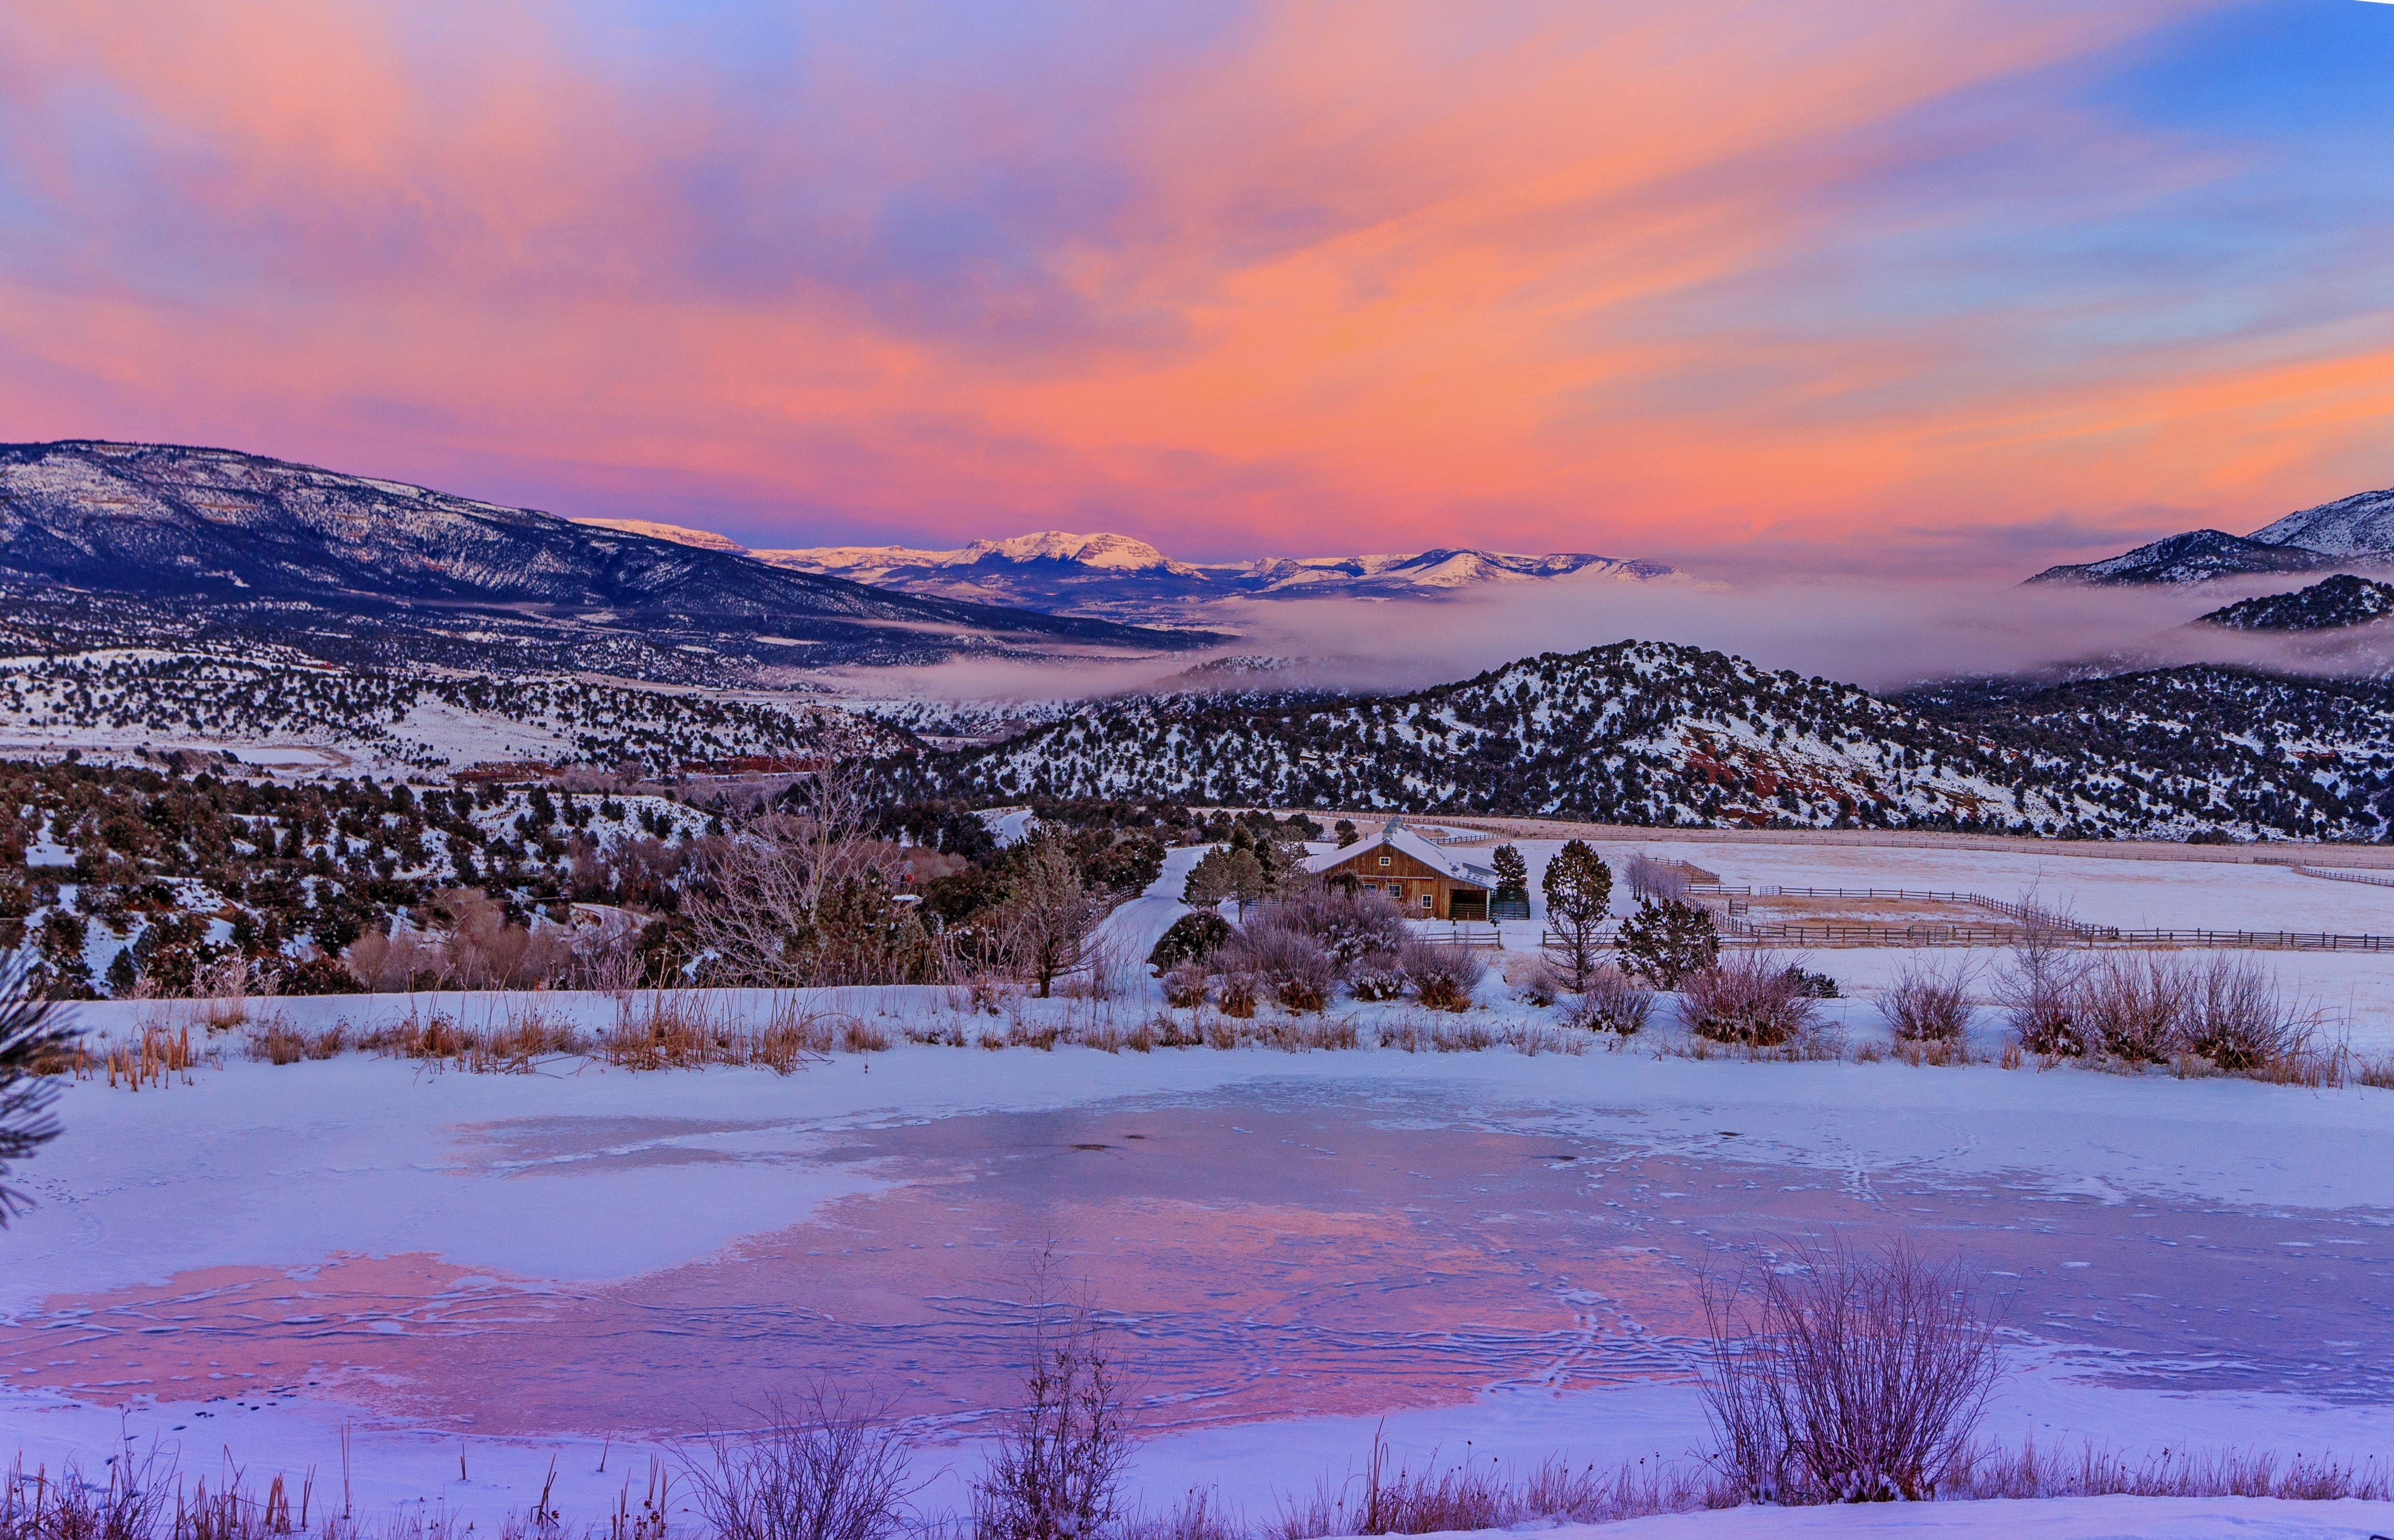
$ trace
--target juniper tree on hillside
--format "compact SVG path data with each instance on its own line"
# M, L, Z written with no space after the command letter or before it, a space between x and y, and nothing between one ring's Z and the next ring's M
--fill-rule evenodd
M1570 840L1547 864L1543 880L1549 927L1564 941L1574 992L1583 991L1589 972L1593 969L1596 935L1608 919L1612 879L1609 866L1584 840Z

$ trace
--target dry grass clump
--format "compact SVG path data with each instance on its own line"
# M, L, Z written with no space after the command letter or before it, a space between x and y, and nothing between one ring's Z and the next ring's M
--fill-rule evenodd
M1899 1045L1959 1045L1973 1013L1968 991L1969 972L1966 963L1950 972L1942 967L1909 961L1877 1001L1877 1009Z
M1839 1244L1799 1250L1789 1270L1765 1268L1733 1286L1707 1278L1702 1296L1711 1345L1701 1388L1716 1441L1713 1463L1756 1501L1820 1503L1926 1499L1946 1492L1967 1463L1973 1435L2000 1371L1994 1325L1959 1261L1933 1265L1902 1241L1874 1256L1855 1253Z
M1505 1040L1498 1033L1478 1021L1445 1022L1410 1011L1396 1021L1379 1023L1375 1029L1377 1046L1411 1053L1485 1051Z
M1655 1000L1654 992L1640 985L1613 965L1604 964L1591 970L1578 1000L1568 1008L1562 1019L1564 1025L1591 1032L1611 1032L1626 1038L1645 1029L1651 1019Z
M696 991L657 991L625 1006L615 1023L598 1036L597 1053L606 1063L635 1071L703 1068L711 1066L764 1068L786 1075L831 1053L850 1020L807 1009L791 1000L777 1000L764 1022L755 1023ZM887 1047L888 1036L877 1029L867 1029Z
M1694 1035L1717 1042L1756 1047L1776 1047L1808 1034L1817 1020L1816 1002L1803 992L1798 975L1771 954L1758 950L1739 954L1680 980L1680 1009L1684 1022Z
M1526 1473L1493 1458L1441 1463L1435 1451L1416 1469L1396 1459L1376 1431L1364 1471L1335 1485L1322 1481L1309 1498L1289 1502L1267 1533L1270 1540L1312 1540L1339 1535L1418 1534L1518 1528L1544 1521L1606 1522L1650 1515L1739 1506L1743 1493L1702 1468L1652 1461L1625 1462L1608 1472L1551 1458Z
M1544 1052L1580 1057L1585 1054L1588 1045L1586 1037L1557 1027L1530 1023L1507 1029L1501 1040L1526 1057L1534 1057Z
M359 1036L358 1046L383 1056L414 1060L432 1069L454 1069L469 1073L531 1073L544 1059L588 1051L589 1044L569 1023L550 1016L536 1005L511 1005L503 1022L470 1028L441 1012L425 1013L414 1008L401 1022Z
M1258 981L1253 974L1235 971L1223 977L1217 999L1217 1007L1224 1016L1242 1020L1252 1020L1256 1012Z
M1964 1460L1946 1495L1970 1499L2023 1499L2111 1495L2162 1497L2263 1497L2295 1501L2394 1500L2394 1471L2374 1461L2362 1463L2297 1454L2289 1460L2264 1451L2204 1453L2165 1450L2134 1461L2086 1443L2074 1454L2039 1452L2032 1440L2015 1453L1982 1450Z
M276 1065L287 1065L306 1060L321 1060L335 1058L348 1046L347 1024L338 1022L313 1033L293 1025L278 1017L267 1020L251 1032L244 1045L248 1059Z
M1400 967L1417 1000L1427 1008L1458 1013L1470 1008L1475 989L1486 978L1487 965L1468 948L1410 938L1399 954Z
M103 1075L107 1085L137 1091L171 1086L178 1079L185 1086L193 1084L191 1073L205 1053L193 1047L188 1025L172 1031L163 1024L147 1023L128 1042L75 1043L59 1068L78 1079Z

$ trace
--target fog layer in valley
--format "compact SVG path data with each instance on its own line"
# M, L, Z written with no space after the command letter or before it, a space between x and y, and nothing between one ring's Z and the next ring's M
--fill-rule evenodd
M2387 665L2368 649L2300 638L2188 626L2196 617L2244 597L2301 586L2307 577L2183 587L1987 586L1983 583L1820 581L1754 583L1572 581L1498 586L1445 600L1230 601L1220 606L1216 625L1239 637L1208 653L1087 665L966 659L924 668L852 671L847 682L875 696L1025 701L1185 688L1307 687L1387 692L1445 683L1541 652L1572 652L1633 638L1694 645L1742 655L1766 666L1853 682L1884 693L1938 678L2025 673L2085 660L2113 670L2212 661L2307 673L2380 673Z

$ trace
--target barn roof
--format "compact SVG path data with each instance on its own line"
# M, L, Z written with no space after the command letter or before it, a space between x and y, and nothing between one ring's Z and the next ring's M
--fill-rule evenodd
M1463 861L1404 826L1401 818L1393 818L1378 831L1352 845L1324 854L1309 857L1304 863L1309 871L1322 873L1330 871L1384 846L1403 853L1456 882L1493 889L1497 883L1493 871Z

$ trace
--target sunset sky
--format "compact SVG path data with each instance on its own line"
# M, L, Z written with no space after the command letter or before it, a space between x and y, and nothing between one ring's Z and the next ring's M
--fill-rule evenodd
M1655 557L1695 567L2007 577L2197 524L2247 531L2286 510L2394 481L2394 7L2350 0L1812 0L1453 4L767 4L760 0L181 0L171 6L46 0L0 8L0 439L99 437L216 443L578 515L666 518L762 545L958 542L1043 528L1121 530L1192 559L1457 545Z

